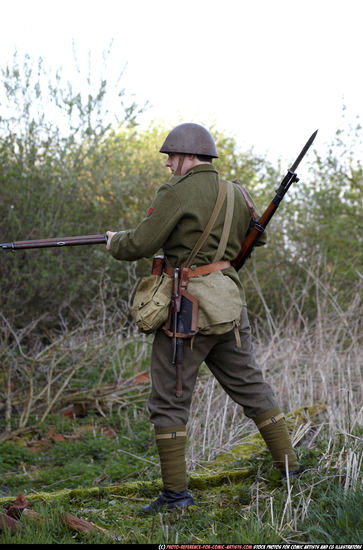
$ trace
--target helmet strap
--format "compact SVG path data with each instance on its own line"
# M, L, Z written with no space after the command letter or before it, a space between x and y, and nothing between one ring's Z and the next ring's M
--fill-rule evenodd
M184 154L180 154L178 162L177 171L176 169L175 175L181 175L181 172L184 161Z

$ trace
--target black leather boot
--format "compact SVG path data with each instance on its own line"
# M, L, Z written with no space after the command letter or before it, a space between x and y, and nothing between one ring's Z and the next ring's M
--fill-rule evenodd
M290 471L289 472L289 478L297 477L298 476L303 473L303 468L300 467L298 470ZM286 472L284 471L279 473L281 473L281 480L285 480L287 479Z
M175 491L164 489L161 495L154 501L150 504L141 508L141 512L148 514L150 514L173 509L177 508L182 509L194 504L194 501L188 490L180 491Z

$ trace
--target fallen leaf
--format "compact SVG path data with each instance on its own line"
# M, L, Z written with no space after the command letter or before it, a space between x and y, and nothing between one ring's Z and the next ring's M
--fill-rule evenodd
M28 503L28 502L21 492L19 494L16 499L12 504L5 505L6 509L6 515L11 517L15 519L19 519L23 511L26 507Z
M0 513L0 530L3 530L7 528L11 530L13 532L15 532L18 527L18 523L15 519L11 517L6 514Z
M117 435L116 431L111 428L107 427L101 427L100 429L101 433L105 435L106 437L111 438L116 437Z
M32 452L34 453L38 453L43 451L49 448L51 444L49 440L41 439L37 440L33 440L30 442L26 444L26 448Z
M62 519L65 525L66 525L72 529L87 533L91 532L96 529L99 530L113 538L115 541L120 539L113 533L104 528L97 525L93 523L77 517L67 513L62 514Z
M28 518L36 520L39 523L41 523L45 518L35 511L31 509L27 508L24 508L23 513L22 515Z
M58 413L59 414L68 418L73 419L76 417L76 413L73 404L69 406L68 406L63 409L59 410Z
M93 425L85 425L83 426L82 426L75 431L69 436L66 437L73 440L78 439L79 439L88 431L93 431L94 427Z
M76 404L71 404L56 412L61 415L72 419L80 417L83 417L87 415L88 405L87 403L74 403Z
M142 373L138 375L137 375L134 380L134 384L144 383L149 381L150 379L150 375L147 373Z
M63 440L65 439L64 436L61 434L56 434L53 428L50 428L47 434L50 438L51 439L55 442L65 441Z

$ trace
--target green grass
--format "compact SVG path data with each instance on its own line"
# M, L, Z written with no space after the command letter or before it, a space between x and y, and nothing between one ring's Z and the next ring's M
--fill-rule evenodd
M310 507L308 519L303 526L312 542L321 543L333 544L337 542L341 544L361 544L363 532L363 516L362 512L363 496L363 490L361 485L357 489L346 494L340 486L333 484L327 488L325 493L320 494L319 499L313 502Z
M157 455L153 440L153 432L143 408L104 417L94 414L75 421L52 414L40 434L30 434L5 443L0 447L0 467L2 491L1 506L22 491L28 500L28 507L45 517L40 525L26 516L20 520L21 528L14 534L2 532L0 542L6 544L101 544L118 542L133 544L193 543L198 544L229 543L279 544L296 542L357 544L362 540L363 530L361 517L362 489L357 483L347 487L347 471L337 465L341 450L357 452L354 439L350 450L347 441L337 437L332 454L327 458L327 434L322 433L313 448L299 447L299 458L306 468L305 474L289 484L280 481L268 452L253 452L251 456L226 462L213 461L190 475L190 486L196 505L183 512L170 512L149 517L140 514L140 507L158 496L161 486ZM70 529L61 521L64 511L92 522L116 535L117 540L99 531L86 534ZM63 435L63 441L54 441L54 434ZM82 428L93 426L82 433Z
M7 490L14 494L20 491L35 490L39 491L81 487L86 487L99 478L104 478L103 484L107 479L107 484L119 483L126 479L139 479L144 477L146 468L148 476L155 477L158 473L156 467L152 468L151 462L157 462L151 426L144 416L132 420L132 433L130 433L131 422L125 413L122 418L116 414L105 419L92 414L83 419L73 420L52 415L48 420L41 434L27 434L2 444L0 448L0 473L2 480L3 492Z
M198 544L229 543L279 544L287 542L294 542L359 544L362 534L361 514L362 494L361 489L346 495L338 483L326 480L314 492L309 512L304 522L300 522L293 528L293 514L281 523L287 492L286 486L282 486L267 497L262 486L258 507L255 500L256 480L253 484L249 505L239 501L239 493L243 488L238 484L222 488L203 490L192 490L197 504L184 512L170 512L149 517L140 515L139 509L149 498L158 494L158 489L146 486L133 494L125 495L117 493L117 489L105 489L97 494L85 491L71 492L62 496L55 496L46 502L32 498L29 505L47 519L39 525L26 518L21 520L22 529L15 534L4 533L0 542L15 544L33 542L44 543L108 543L117 542L106 534L97 532L86 534L71 530L62 523L61 516L65 511L92 522L115 534L122 543L137 544L158 543L194 543ZM292 511L297 510L301 492L309 490L311 479L295 483L292 493ZM273 501L273 518L271 514L271 497Z

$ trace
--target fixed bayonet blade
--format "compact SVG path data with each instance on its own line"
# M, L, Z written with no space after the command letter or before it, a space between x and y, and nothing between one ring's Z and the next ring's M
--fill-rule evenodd
M317 134L318 130L316 130L311 136L307 142L306 143L301 152L293 164L290 169L291 172L295 172L296 169L305 155L312 144Z

